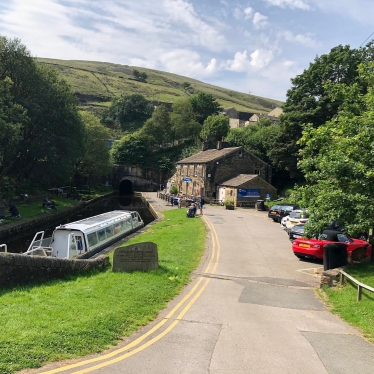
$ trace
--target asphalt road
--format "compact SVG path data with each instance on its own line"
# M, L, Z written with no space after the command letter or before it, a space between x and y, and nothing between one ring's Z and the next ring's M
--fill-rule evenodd
M374 370L374 347L362 338L357 331L329 312L314 293L319 283L319 273L322 267L321 263L299 261L293 254L288 237L278 224L267 218L267 213L248 209L226 210L222 207L213 207L208 205L203 217L209 229L208 247L200 266L192 277L192 281L182 294L173 301L154 322L109 351L77 360L50 365L30 373L87 373L114 374L125 373L180 374L255 374L259 373L276 374L325 374L372 374ZM153 194L147 194L149 201L157 210L174 209Z

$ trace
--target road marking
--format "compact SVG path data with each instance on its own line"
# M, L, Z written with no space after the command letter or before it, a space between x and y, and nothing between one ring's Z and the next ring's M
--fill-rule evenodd
M189 292L167 315L164 319L147 332L124 347L102 356L86 360L62 367L39 373L42 374L53 374L62 372L109 359L137 346L147 338L158 330L169 321L170 321L173 315L186 303L186 305L169 327L168 327L153 338L133 350L113 359L91 367L74 372L71 374L81 374L88 373L95 370L121 361L147 348L155 343L166 335L181 321L183 317L200 296L207 286L211 279L209 278L200 277L194 286ZM206 217L202 218L211 231L212 248L210 260L204 272L207 274L215 261L214 266L210 274L214 274L218 265L220 254L220 246L217 234L213 226ZM199 287L203 280L205 281L192 299L188 301Z
M302 269L298 269L297 271L307 275L316 277L320 277L321 273L323 270L323 268L319 267L317 268L312 268Z

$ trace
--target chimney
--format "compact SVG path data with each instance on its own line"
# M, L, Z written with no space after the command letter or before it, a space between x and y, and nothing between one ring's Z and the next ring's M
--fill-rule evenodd
M209 149L208 137L207 136L205 140L202 144L202 151L205 151Z
M217 150L219 150L229 147L229 143L227 142L225 142L225 138L223 137L222 136L222 140L217 142Z

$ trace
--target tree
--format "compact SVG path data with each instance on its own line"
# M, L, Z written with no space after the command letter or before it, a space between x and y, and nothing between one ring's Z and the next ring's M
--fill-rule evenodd
M161 106L157 107L153 113L151 118L147 120L140 132L140 133L150 137L153 139L153 143L161 147L171 142L173 137L172 134L169 111L162 104Z
M196 95L192 95L189 99L192 106L193 112L194 112L196 121L202 125L207 118L212 115L217 115L221 109L219 104L216 100L214 96L211 94L200 92Z
M183 98L178 100L173 103L173 110L171 114L170 114L172 130L173 138L172 140L191 139L197 139L201 130L201 126L195 119L195 115L189 98Z
M119 124L123 131L128 132L134 132L141 128L144 125L145 121L151 117L154 109L152 105L147 101L143 95L139 94L132 94L115 99L107 111L102 115L102 123L106 126L113 127L113 122Z
M28 119L26 110L21 105L14 102L14 98L10 91L13 84L9 76L2 81L0 81L0 178L6 175L8 171L14 163L16 159L16 151L19 142L22 136L22 129L27 123Z
M299 165L305 176L307 185L297 188L297 192L302 199L304 206L310 210L311 216L308 231L309 235L316 235L332 221L337 219L352 234L366 231L369 227L373 227L374 209L374 138L374 93L373 89L374 77L374 63L368 63L359 69L358 82L353 84L341 83L336 84L330 83L325 84L324 88L331 102L340 104L337 116L316 128L312 124L306 125L299 143L302 148L300 154L301 158ZM362 94L362 86L368 87L367 93Z
M83 149L81 154L75 161L75 171L78 177L79 176L89 177L95 179L105 176L109 173L111 168L109 147L107 146L106 141L109 137L109 130L103 126L98 118L89 112L79 112L85 129Z
M39 165L46 177L54 183L58 181L64 182L64 179L69 177L71 161L80 152L83 127L77 109L77 99L65 81L60 79L56 70L46 67L37 66L26 47L22 45L18 39L10 40L0 36L0 81L3 104L3 120L6 124L8 134L11 129L11 149L7 146L6 154L3 152L0 170L0 178L10 176L21 182L24 178L28 179L32 177L34 168Z
M152 143L150 138L146 135L138 132L124 136L119 142L116 142L113 146L111 152L112 159L115 164L135 165L139 165L141 167L148 166L149 157L153 157L150 152L150 148Z
M215 146L218 140L222 140L223 137L226 137L230 130L229 119L227 116L221 115L212 115L207 118L204 122L203 128L200 134L201 139L208 139L209 146Z
M287 93L287 100L283 107L284 113L280 119L280 124L283 131L280 135L278 143L283 144L283 148L277 148L277 155L274 151L273 162L276 166L289 170L292 177L301 178L297 165L297 160L299 148L297 141L300 139L304 124L310 124L315 128L325 123L330 120L336 115L341 102L337 100L332 101L325 88L326 83L351 85L356 81L358 74L357 69L360 63L371 58L373 49L370 43L369 45L362 49L352 49L348 46L338 46L332 49L329 54L316 57L313 63L303 73L292 79L292 87ZM366 87L363 86L361 90L362 94L366 91Z

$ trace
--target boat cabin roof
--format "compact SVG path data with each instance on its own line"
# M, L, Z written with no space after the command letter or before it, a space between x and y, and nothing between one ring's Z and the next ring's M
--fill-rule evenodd
M65 230L78 230L83 232L92 231L101 227L105 227L113 223L121 221L126 218L130 218L132 213L139 214L136 212L127 211L119 210L108 212L102 214L77 221L56 227L56 230L60 229Z

